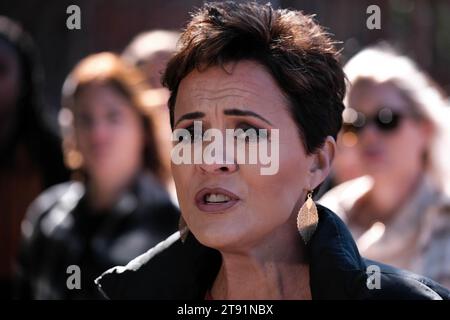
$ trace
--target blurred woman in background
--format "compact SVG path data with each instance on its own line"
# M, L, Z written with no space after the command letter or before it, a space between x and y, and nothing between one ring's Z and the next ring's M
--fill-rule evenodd
M126 62L130 63L139 69L146 78L150 86L143 94L147 105L152 108L156 109L159 114L158 129L156 133L159 135L159 139L165 140L172 135L167 104L169 97L169 93L168 89L162 86L161 78L167 63L174 53L179 37L179 32L160 29L154 30L143 32L134 37L124 50L121 56ZM172 198L176 201L176 192L174 183L170 182L168 186L169 192ZM171 150L171 143L165 143L160 146L167 149L160 149L164 154L170 154Z
M126 262L159 242L177 228L178 212L164 187L169 180L168 162L159 151L160 144L155 133L158 128L158 113L146 106L141 94L146 90L146 83L141 73L112 53L99 53L86 58L79 63L67 78L63 90L63 108L59 118L64 133L64 151L68 166L79 171L80 182L71 182L56 186L43 193L32 205L23 224L24 245L20 260L19 287L19 297L28 297L38 299L96 299L98 294L93 282L95 276L108 267ZM67 268L71 265L79 266L81 273L81 290L70 290L66 283L68 277Z
M344 125L340 143L354 145L354 160L364 176L339 185L324 195L320 202L337 212L348 224L362 254L369 258L411 270L450 286L450 237L449 156L449 141L450 113L438 88L407 57L398 55L389 48L380 46L363 50L347 63L345 70L351 84L345 100Z
M69 179L69 171L64 167L63 156L60 147L61 143L56 129L57 125L51 125L49 111L44 107L43 98L43 71L39 62L37 51L30 36L17 24L8 18L0 16L0 201L1 205L0 214L0 297L10 298L12 292L13 266L18 251L20 235L20 224L28 206L44 189Z

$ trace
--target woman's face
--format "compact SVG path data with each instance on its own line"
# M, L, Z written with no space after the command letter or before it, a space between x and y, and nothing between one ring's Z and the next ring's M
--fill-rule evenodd
M249 61L242 61L232 65L228 65L226 70L232 69L231 75L219 67L211 67L202 72L193 71L180 82L174 112L175 129L184 128L192 128L194 121L202 121L203 130L214 128L219 129L225 137L225 129L279 129L279 168L277 173L272 175L261 175L261 164L236 164L236 159L231 159L231 164L175 164L172 160L172 168L182 215L191 231L202 244L221 250L236 250L250 248L273 236L288 224L292 230L296 230L295 220L292 224L290 219L292 213L297 211L305 198L306 192L320 183L309 170L314 166L314 156L307 156L294 121L291 117L286 100L270 74L259 64ZM269 145L276 142L272 140L269 132Z
M125 177L134 174L141 165L144 142L144 132L141 118L125 97L109 86L105 85L89 85L81 91L76 99L76 104L74 113L75 123L75 132L77 145L83 157L84 167L90 176L104 179L108 177L118 176Z
M348 104L351 108L363 113L367 117L372 119L382 108L389 108L393 113L398 115L398 124L389 130L381 130L373 121L357 133L356 150L362 172L372 175L375 179L391 181L396 178L415 177L423 168L423 155L430 138L430 126L424 121L420 121L413 117L412 107L393 83L379 83L368 81L355 84L349 93Z

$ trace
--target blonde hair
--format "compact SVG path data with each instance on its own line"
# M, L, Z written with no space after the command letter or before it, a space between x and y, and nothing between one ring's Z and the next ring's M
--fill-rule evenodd
M443 189L450 193L450 154L448 150L450 146L450 108L439 87L408 57L397 53L386 44L367 48L361 51L348 61L344 68L346 74L349 81L348 92L357 82L370 80L379 83L393 83L412 104L413 111L419 116L432 124L434 128L434 134L432 142L427 150L428 164L428 171ZM348 107L348 94L343 102Z
M161 30L152 30L154 31L149 31L138 34L125 49L122 56L126 61L132 63L133 65L137 65L141 62L152 58L152 56L159 52L166 52L171 54L175 52L177 44L180 35L177 31Z

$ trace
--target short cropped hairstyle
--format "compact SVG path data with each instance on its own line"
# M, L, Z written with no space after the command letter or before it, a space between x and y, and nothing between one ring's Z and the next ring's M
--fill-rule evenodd
M174 108L180 81L195 69L201 71L213 66L223 66L227 63L243 60L253 60L265 67L275 80L290 103L290 110L295 121L307 153L311 155L317 148L322 146L327 136L336 137L342 125L343 100L346 87L344 72L338 60L339 54L330 35L309 16L297 11L282 9L273 9L270 4L222 2L220 3L208 3L195 12L185 31L181 35L176 53L169 62L162 80L164 85L170 90L169 106L172 128L174 120Z

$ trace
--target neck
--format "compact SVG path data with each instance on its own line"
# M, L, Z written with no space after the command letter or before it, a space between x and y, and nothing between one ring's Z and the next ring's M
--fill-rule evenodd
M278 234L265 243L247 250L242 250L238 252L222 252L222 264L211 291L211 295L215 299L312 299L309 284L309 266L304 256L304 247L295 228L282 228Z
M416 189L422 178L422 174L418 173L417 175L402 178L393 184L391 179L379 181L376 178L372 188L364 198L363 202L366 208L371 208L372 214L368 214L373 218L383 222L386 222L394 216L409 198L414 191Z
M129 177L120 179L111 176L102 178L100 177L93 177L89 180L88 185L88 195L89 201L94 211L98 211L102 210L109 209L114 205L117 200L124 191L130 184L135 176L134 175Z

